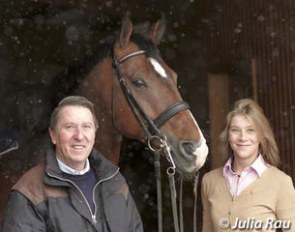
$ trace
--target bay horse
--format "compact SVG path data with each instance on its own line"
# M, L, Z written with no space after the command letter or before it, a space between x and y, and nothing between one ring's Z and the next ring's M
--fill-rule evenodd
M208 153L208 148L204 137L195 119L190 111L187 103L183 101L177 87L177 75L163 60L157 47L163 37L165 29L165 22L163 18L151 25L145 35L133 32L133 25L127 13L123 19L119 35L109 38L98 48L98 52L83 61L68 68L53 80L51 94L54 98L53 102L57 103L62 97L73 93L84 96L94 103L99 124L96 137L95 147L110 160L115 164L118 164L120 155L122 137L135 139L147 145L153 150L166 144L169 149L168 160L172 162L178 172L187 175L194 173L204 164ZM167 157L167 152L160 152Z
M177 75L163 60L157 47L165 33L165 22L164 17L151 25L145 35L133 32L133 25L127 13L122 21L121 31L118 35L107 39L92 56L88 57L83 61L67 68L52 81L51 95L56 105L62 97L72 94L82 95L94 103L99 126L96 136L95 148L115 164L119 162L123 137L136 140L148 146L156 154L160 154L167 158L171 165L167 170L171 192L174 226L176 232L183 228L182 216L179 224L178 220L174 177L175 171L186 177L193 177L205 162L208 152L206 141L195 119L189 109L189 105L182 99L177 86ZM159 168L156 169L157 185L158 225L159 232L162 232L162 205ZM196 209L194 209L194 229L196 232Z

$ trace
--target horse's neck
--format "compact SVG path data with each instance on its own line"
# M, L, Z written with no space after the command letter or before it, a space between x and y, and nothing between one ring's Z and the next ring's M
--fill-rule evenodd
M113 124L112 119L111 98L112 100L112 82L113 74L111 62L111 59L104 59L93 69L85 80L88 85L81 85L78 91L80 95L83 95L93 102L95 106L99 127L97 131L96 138L95 148L115 164L118 164L120 155L121 143L121 136L116 129Z

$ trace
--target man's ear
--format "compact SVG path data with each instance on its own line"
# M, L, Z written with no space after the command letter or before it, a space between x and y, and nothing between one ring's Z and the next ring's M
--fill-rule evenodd
M55 131L51 128L49 126L48 130L51 140L51 142L55 145L56 144L56 140Z

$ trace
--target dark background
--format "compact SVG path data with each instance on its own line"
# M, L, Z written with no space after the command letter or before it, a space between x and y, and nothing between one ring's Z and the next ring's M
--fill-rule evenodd
M177 72L179 89L184 99L190 104L192 111L210 145L212 137L210 131L215 125L211 123L210 107L215 107L214 102L210 101L208 96L211 89L208 83L210 74L226 76L229 80L229 89L223 90L228 96L228 105L242 97L253 97L261 104L273 127L282 153L282 169L294 178L294 157L295 147L294 142L295 110L294 49L295 9L293 1L240 0L236 1L224 0L192 0L134 1L54 0L1 0L0 8L0 136L12 136L20 143L20 148L16 151L8 153L0 158L0 219L2 216L10 188L20 175L38 161L38 152L47 142L40 143L40 132L47 126L38 119L48 116L46 93L53 77L67 65L94 51L103 39L119 31L121 24L121 19L125 12L129 11L136 30L144 30L164 13L167 20L167 29L159 48L165 62ZM156 193L153 166L153 155L142 145L134 141L126 141L123 147L120 164L122 170L128 181L143 219L146 231L157 231ZM165 159L163 161L164 231L172 231L173 224L171 215L169 191L165 171ZM185 182L184 189L185 231L192 230L193 199L191 182ZM201 171L201 175L213 168L212 159L218 159L218 154L210 153L207 162ZM199 199L198 210L198 224L201 229L201 205ZM221 107L223 112L228 109Z
M46 93L53 77L62 70L65 66L78 60L86 54L93 52L103 39L118 32L121 26L121 18L128 10L136 30L144 30L164 14L167 21L167 28L163 40L159 46L163 58L178 74L179 89L185 100L191 104L191 109L205 133L208 126L206 86L206 76L204 70L203 49L198 37L201 32L197 29L197 22L193 17L198 11L194 2L172 1L47 1L17 1L1 1L0 47L1 111L1 129L4 133L15 136L21 145L18 150L4 155L0 160L1 173L3 180L1 194L1 212L2 216L9 190L21 174L38 161L38 152L47 143L40 143L40 133L47 125L40 123L40 118L48 116ZM143 219L146 231L157 231L157 215L156 192L153 163L153 154L146 150L144 146L134 141L125 141L120 164L121 170L127 179ZM173 224L170 205L170 197L165 168L165 160L163 160L163 203L164 231L173 231ZM184 189L187 193L184 198L185 220L186 228L192 228L193 195L192 191L193 185L189 182L184 184Z

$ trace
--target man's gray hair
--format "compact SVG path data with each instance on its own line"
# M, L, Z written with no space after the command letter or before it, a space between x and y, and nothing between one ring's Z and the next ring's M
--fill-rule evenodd
M54 129L57 123L58 119L59 118L61 109L65 107L66 106L81 106L86 108L90 110L92 114L94 119L95 127L98 128L98 123L97 119L95 115L94 105L91 101L86 98L82 96L67 96L60 101L58 105L53 111L50 118L50 122L49 127L52 129Z

